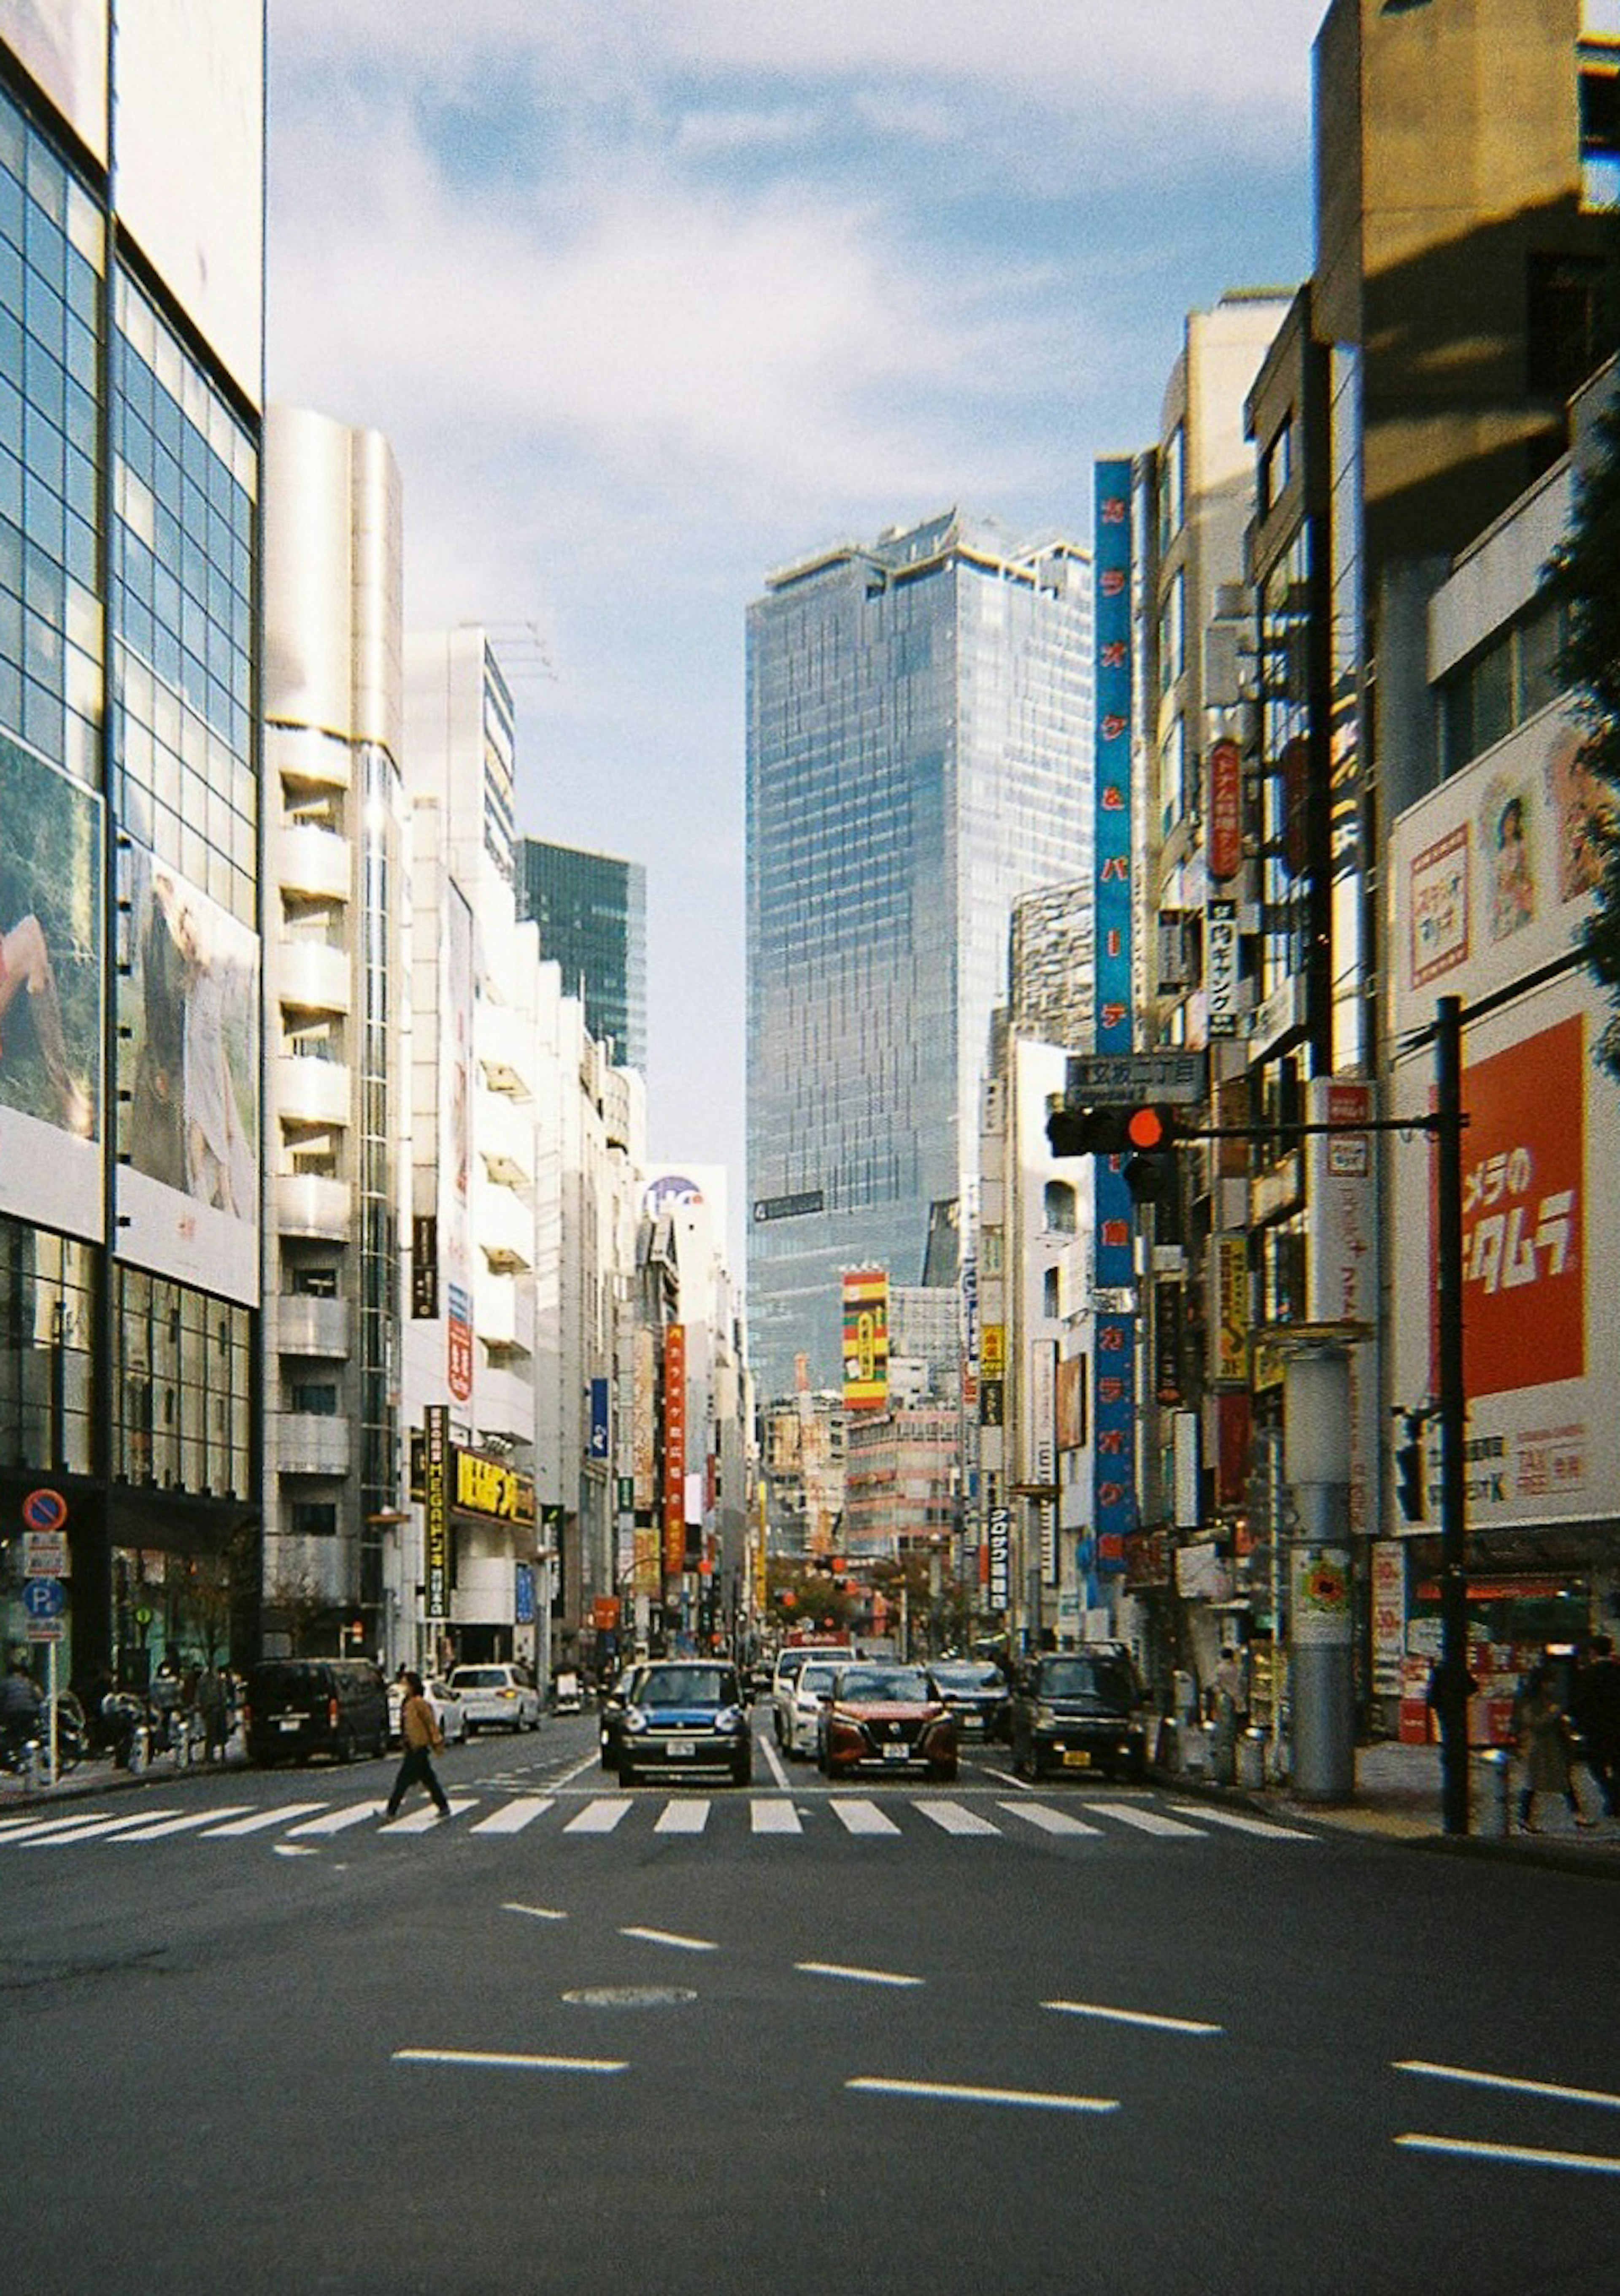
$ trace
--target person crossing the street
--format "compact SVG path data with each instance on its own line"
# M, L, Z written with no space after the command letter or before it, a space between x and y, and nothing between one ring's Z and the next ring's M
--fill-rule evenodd
M434 1802L440 1820L448 1820L453 1812L432 1763L433 1753L442 1751L444 1740L436 1715L423 1694L423 1679L414 1670L404 1669L405 1695L399 1718L403 1757L387 1807L386 1818L390 1821L397 1817L405 1796L414 1782L425 1786Z

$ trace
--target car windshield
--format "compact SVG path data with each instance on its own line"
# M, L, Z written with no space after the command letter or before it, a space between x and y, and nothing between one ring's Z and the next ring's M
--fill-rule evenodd
M929 1675L922 1668L864 1666L846 1668L839 1678L838 1693L842 1702L855 1703L913 1703L929 1702L934 1694Z
M1002 1685L1002 1677L998 1669L992 1666L961 1661L942 1663L934 1669L935 1678L942 1689L962 1692L999 1689Z
M1116 1704L1131 1702L1134 1694L1130 1666L1125 1660L1115 1657L1076 1657L1045 1661L1040 1669L1038 1687L1041 1696L1096 1699Z
M454 1678L454 1685L459 1690L472 1689L500 1688L507 1686L508 1677L504 1670L497 1667L468 1667L457 1669Z
M836 1679L836 1669L827 1665L807 1665L801 1669L798 1684L800 1691L818 1693L830 1689Z
M652 1672L642 1685L636 1702L650 1707L715 1706L735 1702L737 1695L734 1679L723 1669L707 1667L693 1667Z

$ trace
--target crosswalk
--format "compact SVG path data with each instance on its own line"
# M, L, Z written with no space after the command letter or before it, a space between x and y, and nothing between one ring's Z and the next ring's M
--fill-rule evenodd
M509 1841L534 1831L580 1841L646 1833L675 1838L847 1839L871 1843L939 1834L961 1841L1028 1839L1096 1843L1127 1838L1183 1844L1238 1834L1257 1842L1305 1842L1316 1836L1278 1821L1180 1801L1165 1809L1147 1801L1115 1800L1076 1802L1062 1808L1029 1798L962 1800L937 1795L874 1799L847 1792L802 1799L783 1793L726 1795L514 1793L492 1800L451 1794L452 1832L481 1841ZM143 1797L133 1806L36 1812L0 1820L0 1855L93 1847L125 1849L176 1842L265 1845L314 1850L325 1844L421 1835L441 1823L431 1805L421 1805L390 1821L383 1800L304 1800L257 1808L239 1803L190 1809L147 1806Z

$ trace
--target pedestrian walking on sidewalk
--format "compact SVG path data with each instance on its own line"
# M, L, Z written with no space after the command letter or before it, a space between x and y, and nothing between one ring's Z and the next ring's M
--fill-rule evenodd
M397 1817L405 1795L414 1782L425 1785L442 1821L451 1816L450 1805L432 1764L432 1754L442 1751L444 1741L438 1719L423 1694L422 1678L412 1669L404 1670L405 1694L401 1709L400 1727L404 1756L386 1808L389 1820Z
M1606 1816L1611 1819L1620 1816L1620 1658L1616 1654L1613 1638L1605 1632L1591 1637L1589 1658L1577 1675L1572 1704L1574 1718L1584 1741L1586 1764L1600 1788Z
M1568 1719L1544 1670L1538 1668L1531 1677L1517 1718L1516 1734L1523 1767L1518 1805L1518 1821L1521 1832L1539 1832L1534 1813L1537 1795L1546 1792L1562 1795L1578 1828L1588 1830L1593 1822L1583 1816L1573 1784Z

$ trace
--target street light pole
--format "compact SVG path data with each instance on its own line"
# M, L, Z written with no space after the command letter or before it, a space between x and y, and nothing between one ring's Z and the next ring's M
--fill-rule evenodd
M1461 1189L1461 1010L1460 998L1446 996L1437 1002L1436 1039L1436 1273L1440 1432L1441 1657L1436 1702L1442 1741L1442 1822L1445 1833L1466 1835L1469 1830L1468 1714L1464 1333L1462 1298L1463 1262Z

